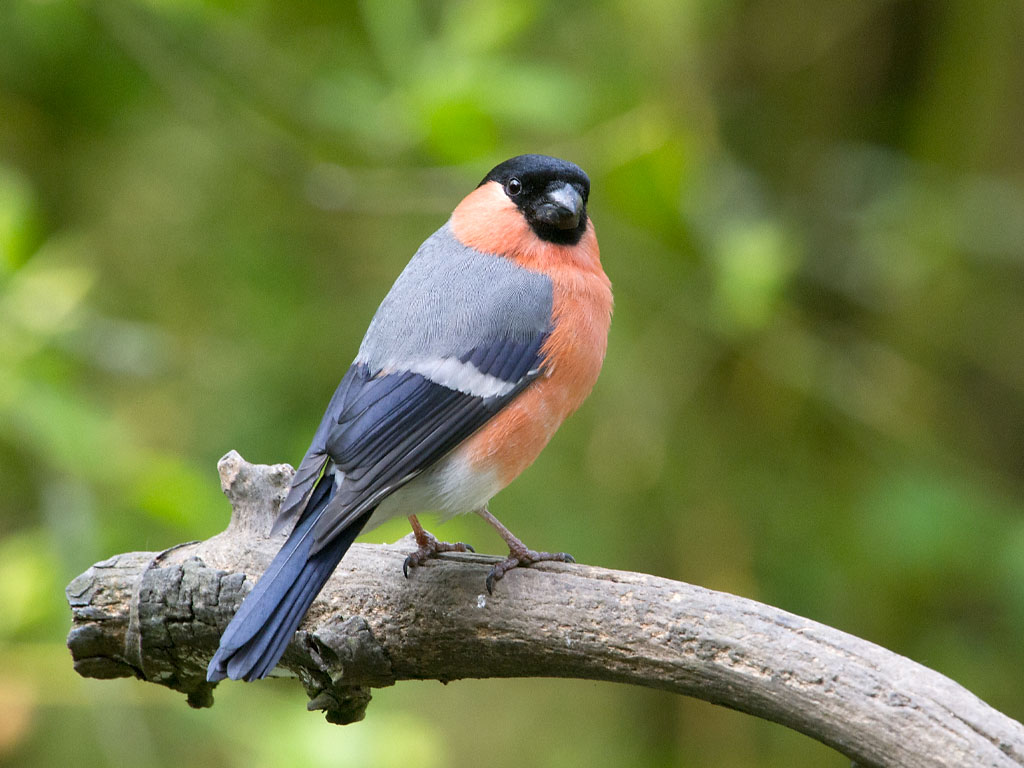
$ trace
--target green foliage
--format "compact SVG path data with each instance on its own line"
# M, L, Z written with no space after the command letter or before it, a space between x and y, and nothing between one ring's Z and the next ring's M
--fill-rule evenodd
M297 685L222 686L215 709L192 713L178 697L131 683L78 680L62 645L68 622L61 586L91 563L121 550L160 548L218 532L228 519L213 465L231 447L252 460L297 462L377 303L413 251L496 161L529 150L575 159L593 176L592 211L617 300L608 360L595 393L529 472L495 500L494 512L536 547L571 550L581 561L656 573L762 599L863 636L942 670L1015 718L1024 714L1018 671L1024 623L1024 263L1024 155L1019 128L1024 110L1020 4L736 2L359 2L192 0L9 0L0 6L0 606L0 765L155 765L393 764L456 765L587 764L654 766L845 765L835 753L775 726L655 692L569 681L500 681L405 685L379 692L366 723L339 730L304 712ZM497 538L472 520L457 519L438 532L497 551ZM370 535L380 541L405 534L398 523Z

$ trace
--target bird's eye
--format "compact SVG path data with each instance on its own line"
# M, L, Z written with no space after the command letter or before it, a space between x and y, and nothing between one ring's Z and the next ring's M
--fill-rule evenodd
M516 178L511 178L506 185L506 191L509 196L512 197L516 196L522 192L522 184L520 180Z

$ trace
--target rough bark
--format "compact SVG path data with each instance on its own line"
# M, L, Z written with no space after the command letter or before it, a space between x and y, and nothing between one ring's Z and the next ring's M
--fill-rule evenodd
M282 666L298 675L310 697L309 709L324 709L330 722L347 723L363 718L371 689L404 680L542 676L573 677L636 684L692 696L781 723L834 747L862 766L1024 766L1024 728L944 676L871 643L807 619L747 599L657 577L581 565L545 564L512 572L488 596L483 588L485 574L497 558L470 554L449 554L416 569L406 581L400 567L412 544L404 540L392 546L354 545L318 599L282 659ZM266 536L292 472L291 467L250 465L233 451L219 463L222 485L234 508L228 530L206 541L183 544L161 553L139 552L118 555L91 567L66 588L74 620L68 640L77 672L99 678L134 676L187 693L190 706L211 706L213 686L205 682L205 668L231 615L281 543Z

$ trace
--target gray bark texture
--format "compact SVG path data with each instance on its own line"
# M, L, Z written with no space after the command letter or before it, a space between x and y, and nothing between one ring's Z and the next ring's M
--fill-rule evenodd
M548 676L623 682L685 694L783 724L837 749L860 766L1024 766L1024 728L941 674L864 640L801 617L747 599L649 575L574 564L547 563L513 571L488 596L483 581L496 557L449 553L402 576L402 561L415 546L407 539L391 546L357 544L349 551L293 639L280 665L300 678L310 698L308 708L323 710L330 722L347 723L362 719L372 689L402 680ZM66 588L74 619L68 642L78 674L93 678L136 677L186 693L190 706L211 706L213 686L205 681L205 668L229 619L282 542L266 536L293 471L288 465L251 465L232 451L219 464L222 485L234 508L228 529L206 541L183 544L160 553L137 552L118 555L92 566Z

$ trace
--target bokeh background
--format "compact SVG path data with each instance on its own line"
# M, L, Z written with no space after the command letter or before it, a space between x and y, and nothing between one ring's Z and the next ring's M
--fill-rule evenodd
M62 587L93 562L120 551L156 549L221 531L230 513L214 472L217 459L232 447L254 462L298 461L377 304L416 247L495 163L525 150L556 154L580 163L593 177L592 211L617 299L608 357L598 388L531 470L494 501L493 510L535 547L571 550L582 562L649 572L759 599L865 637L946 673L1010 716L1024 717L1024 52L1024 6L1018 1L870 0L611 0L565 5L530 0L349 2L206 0L3 0L0 24L0 764L15 766L516 766L846 766L840 755L782 727L669 694L591 682L539 680L404 684L376 693L365 722L339 729L304 711L304 694L294 680L220 686L213 710L189 711L182 697L152 685L77 679L63 644L69 621ZM501 541L478 519L452 521L438 532L498 553ZM370 537L390 541L406 533L397 523Z

